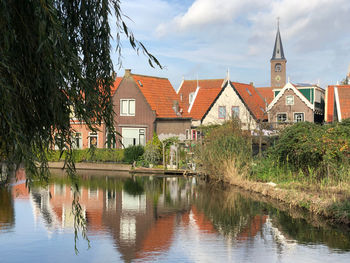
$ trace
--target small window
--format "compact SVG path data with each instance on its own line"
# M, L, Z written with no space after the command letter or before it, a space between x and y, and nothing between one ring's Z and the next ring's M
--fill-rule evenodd
M96 149L98 145L98 136L96 132L92 133L90 133L89 136L89 148L95 147Z
M196 140L196 130L192 130L192 140Z
M246 88L247 93L251 96L252 96L252 94L248 88Z
M294 96L293 95L290 95L286 96L286 105L294 105Z
M78 132L75 135L73 143L74 148L79 149L83 148L82 147L82 134Z
M219 106L218 111L218 115L219 119L225 119L226 117L226 107L224 106Z
M123 99L121 100L120 101L120 115L123 116L135 116L135 100L133 99Z
M232 118L239 118L239 106L232 106Z
M188 129L186 129L186 140L189 140L190 138L190 130Z
M297 122L303 122L304 120L304 113L294 113L294 121Z
M287 120L287 114L285 113L280 113L278 114L277 115L277 122L286 122Z
M189 94L189 104L191 104L194 98L194 94L196 93L193 92Z
M139 84L142 88L143 86L143 85L139 79L138 81Z

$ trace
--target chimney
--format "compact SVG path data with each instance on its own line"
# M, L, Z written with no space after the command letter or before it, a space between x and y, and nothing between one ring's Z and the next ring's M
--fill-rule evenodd
M254 82L251 82L248 84L254 87Z
M131 74L131 69L125 69L125 72L124 77L129 77Z

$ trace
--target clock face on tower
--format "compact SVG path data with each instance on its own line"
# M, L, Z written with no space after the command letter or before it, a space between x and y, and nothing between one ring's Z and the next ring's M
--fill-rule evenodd
M275 79L278 83L281 79L281 78L278 74L275 78Z
M278 62L275 66L275 72L281 72L282 70L282 65L279 63Z

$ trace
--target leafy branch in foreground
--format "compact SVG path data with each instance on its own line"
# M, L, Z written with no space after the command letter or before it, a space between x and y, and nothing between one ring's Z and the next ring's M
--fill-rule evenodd
M156 64L161 68L160 63L134 36L124 21L126 17L120 10L120 0L99 0L93 1L73 0L49 0L45 1L35 0L22 1L18 0L0 2L0 31L2 35L0 42L0 160L16 164L23 163L32 173L41 176L48 173L46 153L57 141L61 151L71 148L73 131L70 125L70 118L73 114L78 120L86 123L93 132L97 126L103 123L107 125L107 129L112 135L114 130L110 88L113 83L113 66L110 53L110 42L111 32L109 18L114 12L117 28L117 50L121 56L120 36L125 35L136 52L142 51L149 60L150 65Z

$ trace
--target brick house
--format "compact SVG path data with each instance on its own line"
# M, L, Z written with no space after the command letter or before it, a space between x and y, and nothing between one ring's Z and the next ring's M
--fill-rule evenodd
M132 74L131 70L127 69L121 82L113 97L113 105L116 116L115 121L116 130L121 136L120 141L117 143L119 147L133 145L145 145L148 140L152 139L154 131L161 140L167 137L177 136L181 139L185 139L186 135L189 131L191 126L191 117L184 111L178 95L173 88L169 80L164 78Z
M340 122L345 119L350 118L350 85L331 85L326 88L325 103L325 122L329 123L338 121Z
M78 149L82 149L89 148L93 146L97 148L106 148L115 147L115 145L107 145L107 137L108 135L106 131L106 127L104 123L103 123L95 128L99 129L95 132L91 131L85 123L80 121L72 116L70 122L71 127L75 132L74 147ZM123 77L117 77L111 89L111 96L113 96L119 85Z
M274 98L267 108L268 114L268 119L270 123L285 123L306 121L319 123L323 122L324 110L324 90L316 85L301 84L296 85L289 82L281 89L274 89Z

